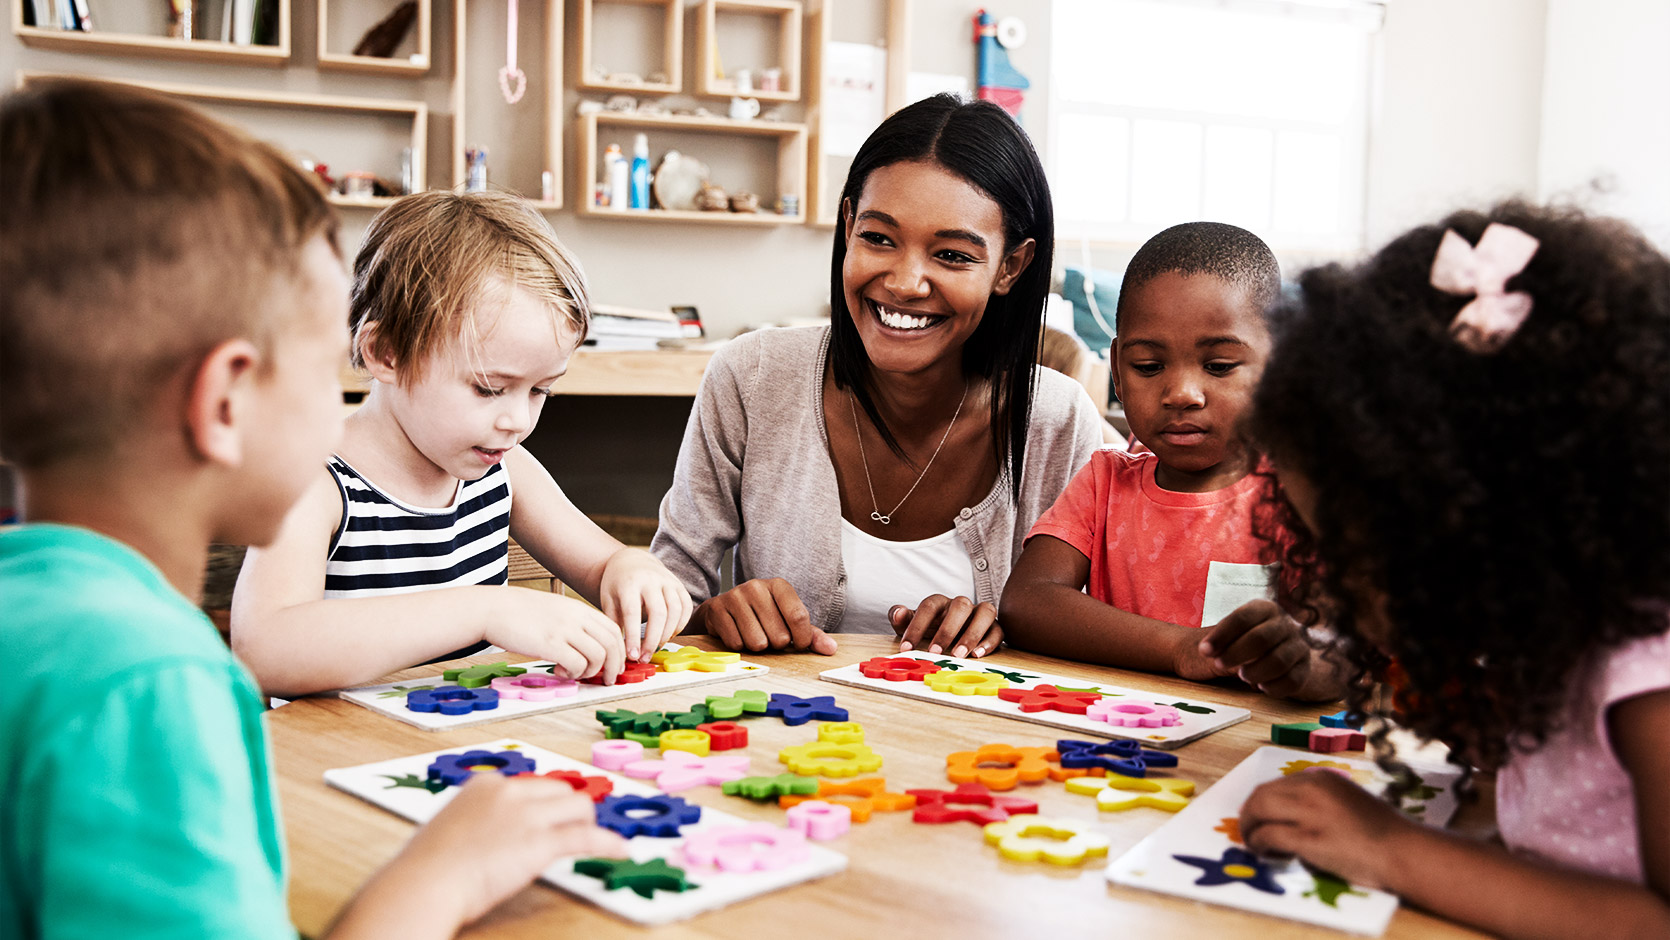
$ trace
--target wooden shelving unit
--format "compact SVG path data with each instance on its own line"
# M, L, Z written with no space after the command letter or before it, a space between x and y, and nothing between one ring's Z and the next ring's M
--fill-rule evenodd
M554 190L552 199L538 198L539 190L522 194L539 209L553 211L563 208L562 182L564 178L563 123L561 116L563 97L564 55L563 28L565 12L565 0L544 0L545 11L543 45L536 47L525 47L524 57L543 55L545 75L544 92L546 107L542 116L543 138L543 166L553 173ZM468 46L468 17L467 0L454 0L453 75L450 95L453 113L451 140L451 180L454 187L463 186L467 178L466 150L470 143L465 118L467 114L465 76L469 75L466 51ZM579 0L589 5L590 0Z
M739 94L734 78L715 75L722 15L742 15L776 19L779 37L777 62L759 66L748 64L743 66L755 71L754 88L745 96L772 102L790 102L800 100L801 27L804 9L798 0L702 0L698 15L697 60L697 90L703 95L730 96ZM782 87L775 91L761 90L757 74L763 67L776 67L782 69Z
M191 101L205 103L218 103L296 111L336 112L398 118L409 121L414 179L425 179L428 108L423 102L274 92L108 78L106 80L145 88ZM344 207L383 207L395 201L387 196L355 199L333 194L330 201ZM20 87L45 78L73 76L40 72L20 72L17 79Z
M822 227L834 227L839 209L839 189L846 176L830 172L824 147L824 120L823 96L825 47L833 40L834 16L841 7L866 0L815 0L809 18L810 47L808 54L808 112L810 160L806 209L810 223ZM888 115L904 106L909 67L911 0L867 0L885 5L885 44L887 55L885 109Z
M577 50L574 86L582 89L639 94L672 94L682 91L683 57L683 0L577 0ZM593 75L596 60L593 40L595 23L594 11L596 7L610 4L627 4L663 8L662 69L668 80L664 82L650 82L646 74L643 82L614 82Z
M738 135L775 139L777 146L777 195L800 195L804 206L807 159L807 129L804 124L755 120L741 121L726 118L603 112L579 116L579 151L576 212L582 216L640 221L674 221L729 225L796 225L805 223L805 214L782 215L771 212L744 213L665 210L657 209L619 211L593 205L589 197L590 182L598 177L598 130L600 126L650 131L655 130ZM772 201L762 195L761 207L769 207Z
M317 36L318 66L320 70L373 74L412 76L426 74L431 65L432 0L417 0L417 16L414 25L417 49L406 58L386 58L333 51L340 40L333 40L330 30L331 19L331 0L317 0ZM338 0L340 5L356 9L363 8L366 4ZM367 29L382 17L369 18Z
M291 45L290 27L291 13L290 0L280 0L277 14L278 42L274 45L247 45L217 40L173 38L167 36L95 31L86 32L24 25L23 0L12 0L12 31L25 46L81 54L99 54L138 57L162 58L211 63L280 67L289 61Z

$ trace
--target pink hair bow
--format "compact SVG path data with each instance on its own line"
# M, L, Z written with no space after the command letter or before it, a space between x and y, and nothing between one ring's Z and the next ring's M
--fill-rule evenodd
M1532 311L1532 297L1524 291L1507 292L1504 285L1508 279L1522 272L1539 247L1539 240L1517 228L1492 222L1474 247L1452 229L1444 233L1431 269L1430 282L1433 287L1450 294L1476 296L1456 315L1449 331L1463 347L1477 354L1494 353L1511 338Z

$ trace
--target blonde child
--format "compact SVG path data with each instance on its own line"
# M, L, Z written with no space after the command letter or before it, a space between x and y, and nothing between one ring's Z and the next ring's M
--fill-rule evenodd
M259 692L194 603L211 540L260 544L269 539L338 436L347 287L332 211L314 182L274 149L153 92L77 81L49 81L0 102L0 450L20 473L24 524L0 532L0 635L9 669L0 715L0 935L11 937L295 937L285 910L283 835L278 823ZM332 931L332 937L445 937L530 880L558 854L619 853L621 841L594 826L591 802L559 782L497 778L474 781L357 895ZM475 878L449 876L465 854Z
M1150 239L1133 257L1125 274L1116 315L1114 382L1135 438L1150 452L1098 451L1033 527L999 608L1011 645L1065 658L1163 672L1199 680L1233 675L1273 695L1318 700L1340 695L1338 669L1313 650L1300 626L1266 598L1265 542L1253 532L1253 514L1269 482L1237 428L1271 345L1263 310L1279 292L1279 269L1268 247L1251 232L1222 223L1196 222L1172 227Z
M1298 535L1287 562L1310 575L1288 599L1298 609L1326 611L1355 673L1366 678L1393 658L1406 678L1397 717L1406 728L1450 745L1455 759L1496 770L1496 815L1507 850L1422 826L1335 774L1296 775L1257 790L1241 810L1241 833L1256 851L1294 855L1354 882L1383 887L1433 912L1506 937L1670 937L1670 525L1670 261L1622 224L1510 202L1487 213L1463 212L1407 233L1355 270L1332 266L1305 274L1255 399L1250 428L1275 461Z
M686 590L648 552L625 548L582 514L520 443L532 432L543 404L584 337L589 309L582 271L535 209L507 194L434 192L407 197L374 219L356 261L350 319L354 363L371 374L371 388L362 406L348 418L342 442L270 547L250 551L233 598L232 643L270 693L291 696L365 682L415 663L476 653L489 645L556 662L562 674L614 680L624 656L645 661L688 620L691 604ZM603 611L558 594L504 589L508 537Z

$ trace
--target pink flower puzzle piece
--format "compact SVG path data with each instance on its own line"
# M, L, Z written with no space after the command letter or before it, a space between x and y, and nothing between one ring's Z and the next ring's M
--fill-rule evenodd
M592 747L592 763L602 769L619 771L629 764L641 760L645 749L640 742L622 739L612 739L595 742Z
M666 792L674 792L700 785L717 785L747 776L750 759L746 756L718 756L700 757L684 751L664 751L662 760L641 760L625 764L620 770L628 776L654 780L657 787Z
M1178 709L1166 705L1129 701L1105 700L1089 705L1086 715L1091 719L1104 721L1112 725L1124 727L1166 727L1182 724L1182 716Z
M698 866L715 867L728 872L762 871L780 869L805 860L810 854L806 838L801 833L763 822L739 826L714 828L696 832L686 838L681 850L687 862Z
M852 823L852 810L847 806L820 800L809 800L790 807L785 815L789 828L800 833L813 840L825 841L839 837L849 831Z
M503 676L492 679L491 688L498 692L502 699L521 699L529 701L545 701L577 694L579 684L576 680L555 676L526 674L515 676Z

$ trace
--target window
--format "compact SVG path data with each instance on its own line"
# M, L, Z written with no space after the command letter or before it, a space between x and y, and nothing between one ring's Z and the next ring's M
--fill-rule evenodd
M1363 241L1364 176L1375 34L1381 21L1381 5L1360 0L1053 0L1049 152L1059 234L1063 237L1139 242L1168 225L1200 219L1229 222L1251 229L1277 249L1340 252L1359 250Z

